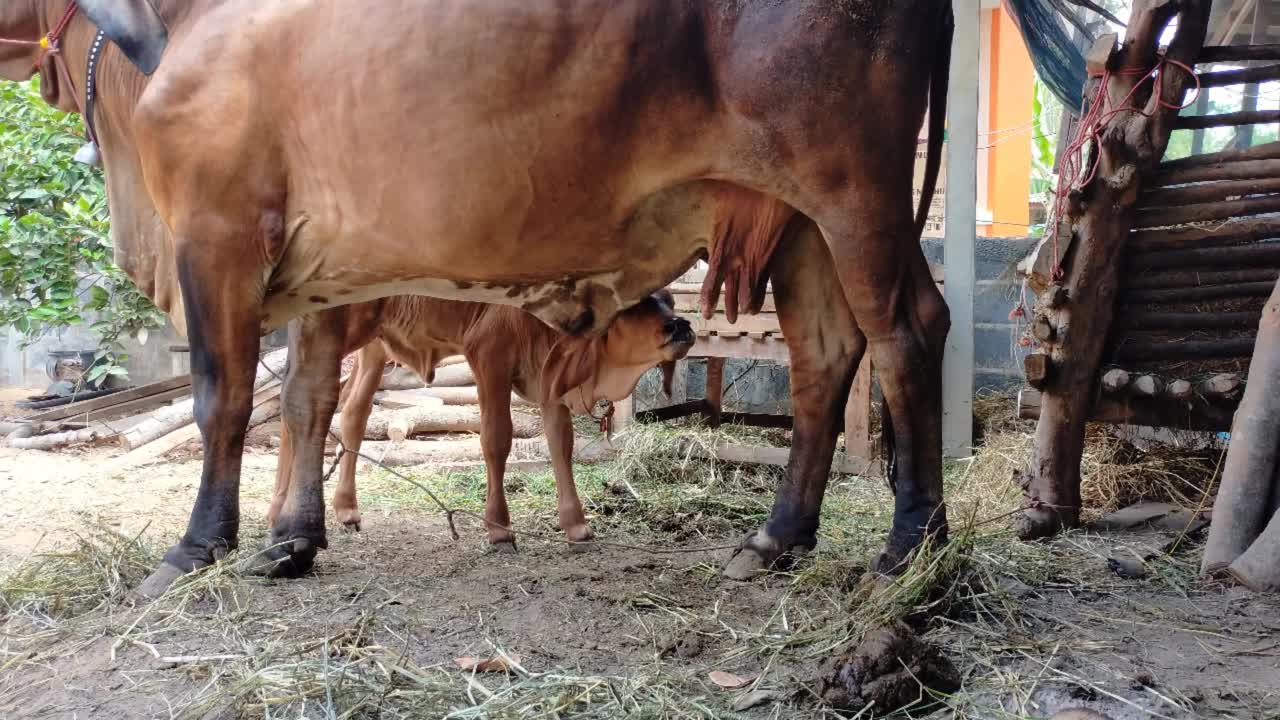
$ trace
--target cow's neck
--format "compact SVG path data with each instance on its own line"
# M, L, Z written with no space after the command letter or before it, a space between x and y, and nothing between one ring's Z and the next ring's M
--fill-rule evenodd
M95 128L102 158L107 191L115 260L142 292L170 317L177 329L185 334L185 319L175 272L171 237L152 204L144 180L132 126L133 111L147 85L147 78L125 58L118 48L112 46L102 53L96 76L97 92ZM79 98L71 96L72 88L60 85L55 104L61 109L73 111L84 105L87 76L87 58L98 29L81 14L73 20L62 39L62 61ZM155 3L173 31L180 30L182 24L191 14L185 6L197 4L162 0ZM45 15L46 32L58 21L65 9L65 3L50 2Z

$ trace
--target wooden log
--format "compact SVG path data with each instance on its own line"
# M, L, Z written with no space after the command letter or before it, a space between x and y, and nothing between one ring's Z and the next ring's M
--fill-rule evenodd
M1215 267L1228 266L1251 267L1280 267L1280 242L1224 247L1200 248L1134 253L1127 256L1127 264L1131 270L1142 271L1170 268L1189 268L1197 270L1207 270Z
M1056 337L1056 330L1050 319L1042 315L1034 320L1031 328L1032 334L1036 339L1042 343L1052 343Z
M26 450L50 450L94 441L100 436L96 430L88 429L63 432L25 437L21 431L13 433L7 438L6 445L12 448Z
M1120 302L1131 304L1163 304L1198 302L1230 298L1241 298L1264 297L1268 294L1268 288L1274 283L1264 282L1253 282L1218 285L1209 285L1197 287L1135 290L1123 293Z
M1048 355L1041 353L1034 353L1024 357L1024 374L1029 386L1041 390L1048 386L1052 379L1052 363Z
M1165 342L1123 340L1113 353L1111 358L1116 362L1139 362L1234 358L1246 358L1252 356L1254 349L1254 337L1246 337L1207 341Z
M1117 368L1113 368L1104 373L1102 380L1102 385L1104 392L1111 394L1118 394L1124 392L1127 388L1130 382L1130 376L1128 372L1122 369Z
M1267 82L1280 79L1280 64L1274 64L1237 69L1199 73L1199 81L1201 89L1241 84Z
M1194 396L1188 401L1177 400L1165 394L1154 398L1099 396L1086 413L1086 419L1107 424L1173 428L1184 430L1217 432L1229 429L1235 405L1231 403L1213 403ZM1021 391L1019 397L1019 417L1032 420L1039 420L1043 409L1043 395L1039 391L1029 388Z
M380 390L408 390L422 388L425 384L422 378L412 369L402 366L396 366L388 371L384 371L379 387Z
M1193 386L1188 380L1179 379L1171 382L1167 386L1166 391L1173 400L1183 401L1189 400L1193 396L1194 390Z
M1215 375L1200 384L1200 392L1207 398L1215 400L1232 400L1239 396L1243 383L1239 375L1228 373Z
M445 405L444 400L429 393L426 388L411 390L400 390L380 391L375 394L374 401L378 406L389 409L401 409L411 407L439 407ZM340 402L339 408L345 404Z
M1280 159L1280 141L1275 141L1241 149L1233 148L1211 153L1195 154L1191 156L1163 162L1158 167L1158 171L1167 172L1189 168L1252 160Z
M1252 242L1280 237L1280 220L1272 217L1234 221L1221 227L1192 227L1145 230L1132 233L1128 248L1131 253L1146 253L1193 247L1220 247Z
M1280 275L1280 269L1272 268L1254 268L1254 269L1219 271L1206 271L1184 270L1166 272L1137 274L1126 280L1125 289L1146 289L1185 288L1214 285L1260 282L1274 283ZM1256 324L1256 315L1251 320L1250 325Z
M1280 122L1280 110L1253 110L1197 116L1179 116L1174 123L1175 129L1196 129L1235 126Z
M1249 329L1256 327L1258 316L1257 312L1214 312L1198 313L1154 312L1127 310L1117 314L1117 330L1192 330Z
M463 387L450 387L446 388L432 387L416 391L442 400L445 405L475 405L479 403L478 389L474 386L465 386ZM538 407L537 403L529 401L514 393L511 397L512 407Z
M369 441L362 444L361 453L390 466L423 465L434 465L452 463L474 463L479 467L483 467L484 456L479 438L443 440L407 440L402 442L382 441ZM508 469L518 463L533 461L545 463L550 456L546 439L540 438L514 439L508 459ZM616 452L616 448L606 441L589 437L579 437L575 440L573 457L576 462L592 463L608 459ZM334 448L327 448L325 453L333 455Z
M1250 45L1228 45L1206 46L1201 49L1196 61L1199 64L1234 62L1250 60L1280 60L1280 45L1274 44L1252 44Z
M450 356L447 356L436 363L436 367L439 368L449 367L455 365L466 363L466 357L463 355L454 355Z
M475 386L475 377L469 365L463 364L457 364L436 369L434 379L430 386L434 388Z
M1131 387L1131 391L1135 396L1140 397L1152 398L1160 394L1163 390L1163 382L1157 377L1150 375L1144 375L1137 378L1133 383Z
M445 406L437 408L408 408L389 413L384 436L394 442L400 442L415 434L432 433L480 433L482 424L482 415L478 406ZM513 437L528 438L537 436L542 430L538 418L522 413L512 413ZM366 438L372 434L366 431Z
M1260 197L1195 204L1179 207L1142 207L1135 212L1133 227L1140 229L1178 225L1195 222L1215 221L1241 217L1250 217L1280 211L1280 195L1266 195Z
M88 427L86 423L65 421L35 422L30 420L19 419L0 421L0 436L7 436L20 429L26 429L30 436L84 429Z
M32 422L47 422L64 419L142 399L162 393L185 390L189 391L191 384L190 375L182 375L104 396L60 406L27 418Z
M1259 320L1258 347L1250 365L1246 389L1231 429L1231 439L1223 469L1222 481L1214 508L1214 516L1202 562L1202 571L1207 574L1215 574L1234 564L1250 547L1265 527L1270 531L1265 514L1269 504L1272 480L1277 470L1277 455L1280 450L1280 283L1277 284ZM1280 528L1262 545L1273 554L1266 558L1251 558L1237 568L1242 583L1265 582L1280 570L1277 560L1280 556Z
M1280 159L1267 159L1265 160L1248 160L1169 170L1158 170L1153 176L1148 186L1153 188L1180 185L1199 182L1262 179L1276 177L1280 167Z
M1054 368L1055 377L1045 392L1026 487L1027 495L1042 502L1018 515L1015 531L1023 539L1039 538L1078 524L1081 509L1080 470L1089 406L1093 400L1115 310L1124 251L1132 229L1132 207L1168 143L1177 111L1169 106L1180 106L1191 78L1186 73L1164 72L1156 77L1164 104L1149 100L1144 112L1109 114L1096 149L1099 170L1081 191L1089 200L1067 210L1073 229L1071 247L1065 252L1062 283L1073 300L1063 324L1061 346L1054 351L1067 360ZM1186 64L1194 60L1207 30L1209 3L1200 1L1177 4L1165 3L1134 3L1125 39L1108 64L1115 70L1103 92L1118 105L1158 62L1159 40L1175 14L1179 20L1166 54L1167 60ZM1085 91L1090 97L1100 89L1101 78L1088 78Z
M107 474L139 466L159 460L172 451L191 442L200 440L200 433L198 427L193 421L149 442L133 449L121 456L109 461L98 469ZM258 391L254 397L254 407L247 427L253 428L280 415L281 409L280 398L282 387L279 383L273 383Z
M1226 201L1231 198L1242 198L1258 195L1267 195L1280 192L1280 178L1269 178L1203 183L1181 186L1155 188L1144 193L1140 199L1140 206L1145 209L1174 207L1178 206Z
M121 434L122 443L127 449L132 450L140 447L194 421L194 399L191 398L162 409L147 420ZM283 348L264 355L257 369L254 385L255 392L261 390L269 383L278 383L277 377L282 377L287 360L287 349Z

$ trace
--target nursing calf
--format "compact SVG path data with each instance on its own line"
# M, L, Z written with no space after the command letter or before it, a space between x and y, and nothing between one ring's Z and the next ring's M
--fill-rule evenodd
M354 491L357 456L388 355L430 381L437 361L448 354L464 354L475 375L481 411L481 443L487 472L486 521L489 542L498 548L515 549L503 484L506 462L512 444L511 392L539 404L555 477L560 525L570 542L592 538L574 483L572 461L574 435L570 414L589 414L598 400L618 401L630 395L642 374L661 363L668 391L674 362L686 355L696 339L687 321L674 315L672 295L663 290L619 315L601 337L569 337L558 334L533 316L512 307L434 299L420 296L402 296L325 311L328 321L340 320L343 355L360 349L358 364L341 415L342 444L349 452L343 455L332 505L339 522L358 530L361 520ZM306 425L299 437L293 437L284 424L275 491L267 523L274 526L287 500L295 454L318 453L328 428ZM331 381L324 388L305 379L313 375L290 373L285 403L309 397L336 402L338 389Z

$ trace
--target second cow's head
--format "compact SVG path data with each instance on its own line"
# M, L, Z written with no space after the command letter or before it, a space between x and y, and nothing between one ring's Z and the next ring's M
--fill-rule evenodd
M576 413L586 413L599 400L617 401L627 397L645 372L656 365L662 367L664 391L670 396L676 362L687 354L695 342L695 335L689 322L675 313L673 296L668 290L661 290L618 315L602 337L562 337L554 344L543 365L540 384L543 402L563 401Z

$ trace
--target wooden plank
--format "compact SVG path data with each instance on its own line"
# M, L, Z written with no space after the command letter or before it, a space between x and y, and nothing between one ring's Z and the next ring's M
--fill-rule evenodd
M1280 79L1280 65L1276 64L1262 66L1203 73L1199 74L1200 86L1204 88L1220 87L1239 84L1266 82Z
M1191 129L1249 125L1264 123L1274 123L1280 121L1280 110L1255 110L1197 116L1178 116L1174 124L1175 129Z
M1194 394L1190 400L1181 400L1165 395L1149 398L1100 396L1090 410L1089 417L1090 421L1119 425L1133 425L1203 431L1221 431L1230 429L1235 407L1235 402L1210 402ZM1040 392L1030 388L1019 391L1018 412L1020 419L1039 420L1042 400Z
M676 303L675 312L682 314L688 313L701 314L700 291L672 291ZM776 311L776 306L772 293L766 295L761 310L765 312L772 313ZM716 315L723 315L723 303L717 307Z
M179 388L190 388L192 378L188 374L144 385L117 393L80 402L57 407L28 419L29 422L40 422L64 419L84 413L109 407Z
M714 428L720 426L721 422L725 358L708 358L707 362L706 383L706 413L709 425Z
M789 365L789 353L786 345L780 337L767 337L761 340L748 337L726 337L712 336L704 338L700 337L688 354L689 358L730 358L767 360Z
M1246 61L1244 60L1280 60L1280 44L1259 44L1257 45L1228 45L1206 46L1201 49L1197 59L1197 64Z
M638 422L660 422L696 414L705 414L708 408L706 400L698 399L640 412L635 415Z
M845 452L852 458L859 458L869 461L872 456L870 425L872 383L871 352L865 352L857 370L844 415Z
M791 450L786 448L763 447L726 443L720 444L709 450L701 445L680 443L674 451L682 456L690 455L706 458L711 457L721 461L748 464L754 464L787 467ZM867 476L874 467L867 459L850 457L838 451L834 453L831 471L835 473Z
M688 320L696 333L701 336L708 334L728 334L732 336L754 332L761 333L781 333L782 330L776 313L763 313L756 315L739 315L735 323L730 323L723 314L718 314L707 320L696 314L689 313L680 315Z
M76 415L76 419L86 422L100 421L140 414L153 410L177 399L189 396L192 392L190 387L180 387L122 403L95 410L90 410Z

